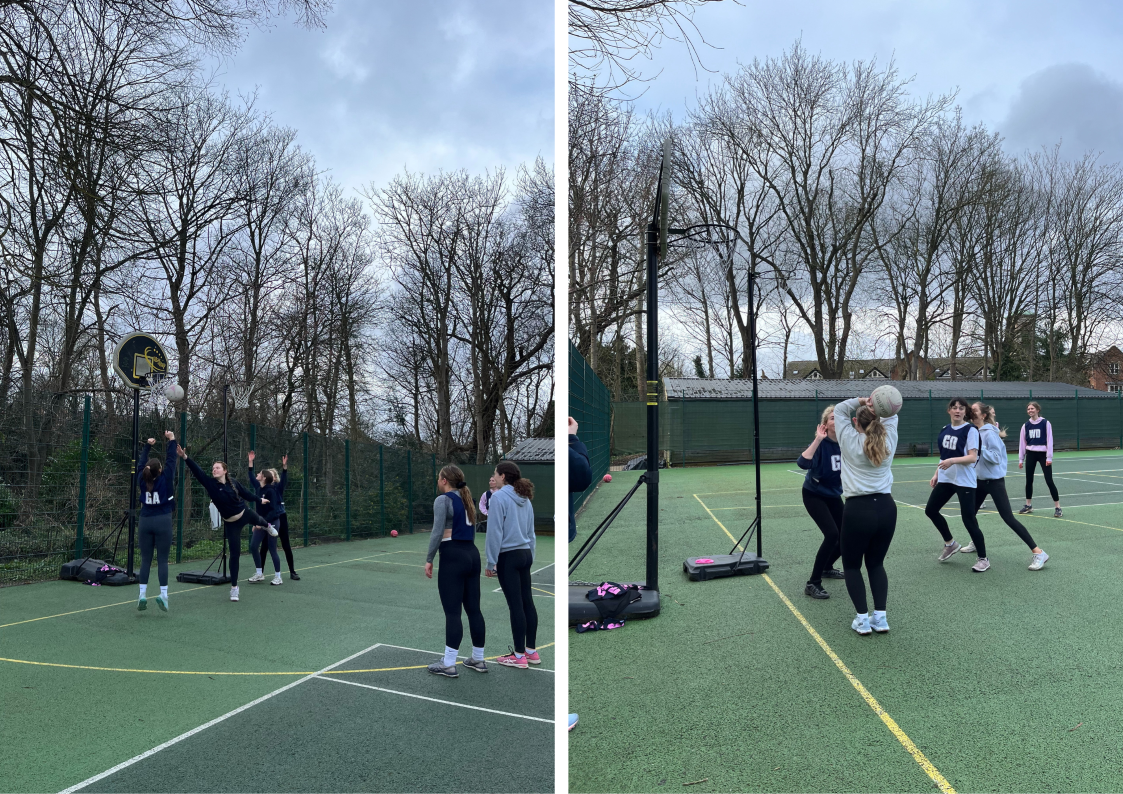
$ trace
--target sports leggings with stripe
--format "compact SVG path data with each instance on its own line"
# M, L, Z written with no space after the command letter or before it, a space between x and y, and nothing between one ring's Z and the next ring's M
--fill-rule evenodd
M989 480L978 480L976 491L976 505L975 509L977 514L987 494L991 497L1000 516L1004 521L1032 551L1037 546L1024 526L1016 518L1011 508L1004 482L1004 478Z
M1059 502L1059 494L1053 479L1051 465L1045 465L1047 453L1043 451L1027 450L1025 459L1026 467L1026 499L1028 503L1032 499L1033 491L1033 483L1036 465L1040 462L1047 487L1054 502Z
M463 540L444 540L439 545L438 590L445 615L446 631L445 645L451 648L459 648L463 638L463 626L461 616L461 608L467 614L472 645L481 648L485 645L485 622L481 609L481 562L479 552L474 542Z
M940 533L945 543L951 542L953 537L946 520L939 511L954 495L958 496L962 521L975 545L976 551L980 558L986 557L985 540L975 517L976 507L975 488L955 485L951 483L938 482L931 492L924 512Z
M864 559L874 603L875 610L885 611L888 589L888 579L884 567L884 560L894 535L898 509L891 493L847 497L844 508L841 535L841 552L847 590L858 614L868 613L865 584L861 568Z
M808 581L821 586L823 571L829 570L840 557L840 532L843 519L844 506L841 497L828 497L813 493L805 488L802 492L803 501L806 509L824 536L815 558L812 574Z

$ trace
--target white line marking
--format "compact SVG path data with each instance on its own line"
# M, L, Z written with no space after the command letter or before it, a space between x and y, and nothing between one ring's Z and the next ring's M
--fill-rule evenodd
M316 675L319 680L329 681L412 698L468 709L544 723L554 724L554 720L502 711L450 701L384 688L324 676Z
M532 597L547 599L551 599L555 598L554 596L534 594L532 594ZM490 592L497 593L502 592L502 588L496 588ZM545 585L548 586L553 586L551 585Z
M153 755L192 736L302 683L367 653L382 645L378 642L368 648L324 668L317 673L304 677L191 730L84 781L64 790L59 794L71 794Z
M555 563L551 563L547 565L534 571L532 571L530 575L533 575L549 568L555 565Z
M393 645L381 642L380 646L394 648L402 650L411 651L428 654L439 657L443 655L443 652L432 651L403 646ZM547 668L543 668L539 666L532 666L527 669L543 672L549 672L553 674L554 670ZM466 659L470 657L463 655L458 655L457 659Z

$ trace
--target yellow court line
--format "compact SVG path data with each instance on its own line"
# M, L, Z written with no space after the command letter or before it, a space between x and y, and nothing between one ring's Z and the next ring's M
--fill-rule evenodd
M922 752L903 731L866 688L860 682L775 584L767 574L761 574L765 580L811 635L866 702L923 770L944 794L955 794L955 790ZM740 547L738 541L716 517L697 495L693 495L733 542L736 549Z
M544 590L539 587L532 585L532 589L538 590L543 593L545 593L552 597L556 594L550 591Z
M0 624L0 629L48 619L60 617L124 605L136 605L137 598L122 602L117 602L100 606L51 615L4 624ZM350 562L367 560L373 557L399 553L402 552L381 552L372 555L331 563L303 567L298 570L310 570L322 567L327 567ZM177 595L201 589L211 589L214 585L204 585L202 586L173 591Z
M319 671L273 672L237 672L158 670L119 668L40 662L0 657L0 662L15 663L36 666L99 671L156 674L221 676L299 676L314 675ZM331 674L351 674L396 671L418 669L426 669L428 665L408 666L346 670L333 670ZM555 641L538 647L542 649L554 646ZM494 661L498 656L485 658Z

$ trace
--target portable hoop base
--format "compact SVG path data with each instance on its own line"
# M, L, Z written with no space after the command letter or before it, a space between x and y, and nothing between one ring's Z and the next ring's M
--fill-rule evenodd
M703 557L689 558L683 562L683 569L691 581L702 581L731 576L761 574L769 568L769 563L765 560L750 552L742 554L715 555L711 557Z
M600 621L600 614L595 604L587 600L587 592L595 586L585 585L569 585L569 625L576 625L590 621ZM660 598L658 590L640 590L641 598L627 606L621 616L628 619L639 619L652 618L658 616L660 611Z

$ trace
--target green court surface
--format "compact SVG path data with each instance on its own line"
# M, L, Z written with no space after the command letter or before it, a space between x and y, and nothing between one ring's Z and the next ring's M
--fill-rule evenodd
M298 581L246 583L254 569L247 553L241 557L241 601L229 602L229 587L175 583L175 571L200 565L171 566L170 612L158 611L152 596L159 589L153 570L147 611L136 610L136 587L87 587L74 582L52 582L0 589L0 791L209 792L366 792L553 791L554 772L553 538L539 537L534 578L542 665L522 671L490 663L486 676L461 667L458 680L432 676L425 669L444 649L444 620L435 583L422 573L429 533L297 549ZM509 613L496 579L482 579L482 605L487 624L487 658L507 653L511 640ZM466 619L463 652L470 650Z
M861 791L1082 792L1123 790L1118 748L1123 729L1123 602L1117 594L1123 539L1123 455L1112 452L1059 453L1053 463L1065 517L1056 519L1040 472L1035 479L1034 515L1020 517L1036 542L1052 556L1041 572L1029 572L1030 551L987 505L979 517L993 568L982 574L970 572L976 555L957 554L946 564L936 562L943 541L923 512L936 459L900 459L893 465L899 524L885 564L889 577L888 634L862 637L849 629L854 610L841 580L824 580L831 599L813 600L802 593L822 536L801 505L802 472L792 463L763 466L763 556L771 565L769 574L691 583L681 569L685 557L728 553L755 514L752 466L668 469L660 472L660 617L606 632L570 633L570 710L580 713L579 727L569 735L571 791ZM642 488L570 580L644 581L645 497ZM601 487L579 519L578 546L634 483L639 473L621 472ZM1014 458L1005 484L1015 510L1024 502L1025 479ZM944 511L957 541L970 541L952 501Z

